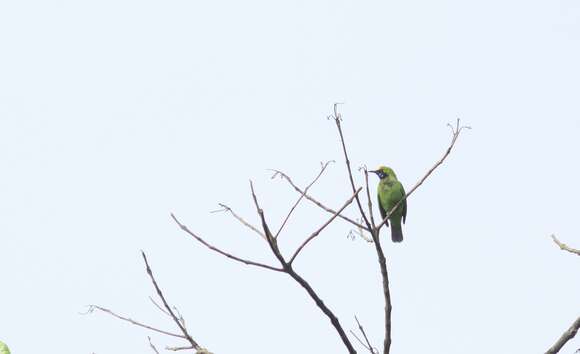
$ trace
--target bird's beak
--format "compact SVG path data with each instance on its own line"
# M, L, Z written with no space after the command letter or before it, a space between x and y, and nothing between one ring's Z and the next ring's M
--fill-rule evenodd
M379 170L371 170L369 171L368 172L374 173L378 175Z

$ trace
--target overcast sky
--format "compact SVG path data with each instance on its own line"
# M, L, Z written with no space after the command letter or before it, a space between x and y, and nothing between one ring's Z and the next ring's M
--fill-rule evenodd
M138 252L144 250L169 301L180 309L195 340L216 353L345 353L337 333L303 290L283 274L242 266L207 250L181 232L168 215L172 212L207 240L239 256L276 264L265 243L225 213L209 213L225 202L254 224L258 220L249 195L248 179L252 179L270 224L277 227L298 195L283 181L271 178L270 168L283 169L303 186L317 174L321 161L336 160L311 193L331 207L338 207L351 195L335 126L327 118L334 102L342 102L343 127L354 166L393 166L403 184L409 189L446 150L451 137L447 123L459 118L473 128L462 135L450 157L409 200L404 243L393 245L383 231L393 302L393 353L503 354L544 352L580 314L580 265L578 257L558 250L548 236L555 232L563 242L580 247L579 205L580 195L580 4L577 0L441 1L64 1L1 1L0 11L0 338L16 353L149 353L147 334L158 347L185 344L121 322L104 314L80 315L88 304L97 304L158 327L176 331L171 322L148 301L154 294ZM357 328L353 316L358 315L376 347L382 344L383 306L380 276L372 244L348 238L349 224L337 220L296 259L296 268L316 289L347 330ZM280 238L280 247L286 256L329 216L304 202ZM570 354L580 347L579 337L561 351ZM352 205L346 214L357 215Z

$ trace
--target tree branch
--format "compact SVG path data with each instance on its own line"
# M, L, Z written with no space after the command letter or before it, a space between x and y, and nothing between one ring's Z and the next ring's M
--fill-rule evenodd
M302 194L305 198L324 210L331 214L335 214L336 211L326 206L311 196L306 193L297 186L288 175L281 171L277 170L273 170L276 174L273 176L279 175L289 183L298 193ZM370 231L367 227L356 221L339 213L338 217L350 223L358 228L363 230Z
M561 250L564 250L577 255L580 256L580 250L572 248L565 244L559 241L553 233L551 236L551 237Z
M324 303L318 295L313 289L308 282L295 272L291 266L287 269L287 273L304 288L320 309L329 319L331 323L338 333L340 337L347 349L350 354L355 354L357 353L347 336L338 319L334 314Z
M328 165L332 162L334 162L334 159L323 164L319 173L311 183L306 187L290 210L274 237L277 238L289 219L294 210L305 196L308 191L317 181L322 175L326 169Z
M365 341L364 343L352 330L350 332L359 342L364 347L372 354L378 354L378 351L371 345L369 340L365 332L356 315L355 314L355 319L357 323L359 331L361 332Z
M373 229L376 229L376 227L373 214L372 203L370 195L370 191L368 181L368 171L366 166L363 167L365 179L366 192L368 201L368 207L371 224Z
M344 344L350 354L356 354L356 351L347 336L338 319L330 309L326 306L322 300L306 280L296 273L289 262L286 262L279 249L276 240L271 233L266 221L263 210L260 208L253 185L252 181L250 181L251 194L258 214L261 220L265 235L272 251L281 264L283 271L291 277L303 287L314 301L321 311L328 317Z
M236 219L245 226L249 228L260 236L265 239L266 238L264 234L254 226L253 225L249 223L244 219L233 211L228 205L221 203L218 204L224 209L222 210L217 210L212 212L217 212L224 211L228 212Z
M461 120L457 119L455 128L450 124L448 124L452 131L452 140L449 146L444 154L427 172L400 201L393 206L390 211L388 211L385 217L382 221L377 227L379 230L387 221L390 216L394 213L401 203L409 197L418 187L422 185L427 178L441 165L450 153L456 142L460 134L463 129L472 129L468 126L459 126Z
M196 240L211 250L220 254L226 257L247 265L250 265L267 269L279 272L283 271L282 269L271 266L257 262L252 261L241 258L221 250L207 242L188 229L185 225L181 224L173 213L171 216L175 222L179 225L180 228L191 236Z
M382 280L383 290L383 294L385 301L385 335L383 349L384 354L390 354L390 347L392 342L391 333L392 326L391 321L392 306L390 292L389 283L389 279L385 256L381 246L379 234L378 229L373 229L372 235L379 264Z
M92 313L95 309L108 314L116 318L129 323L133 324L133 325L148 329L152 331L160 333L165 335L179 338L186 339L186 337L182 335L173 333L155 328L151 326L147 325L126 317L119 315L112 311L108 309L95 305L89 305L89 310L85 313Z
M392 340L391 339L391 315L392 309L388 274L385 256L381 247L379 236L380 225L376 227L373 227L365 214L359 199L358 196L356 199L359 211L371 235L377 254L382 279L383 291L385 302L385 336L383 350L383 354L389 354ZM337 109L337 103L334 106L334 116L332 116L336 124L338 130L349 178L351 187L355 190L355 186L350 165L343 133L341 127L341 116ZM370 192L368 192L368 181L367 184L367 189L369 202L370 204Z
M168 304L163 294L154 277L146 256L142 250L141 252L142 256L146 266L146 270L156 291L164 306L166 310L171 316L173 320L177 325L182 332L185 339L190 343L193 348L197 350L201 348L197 342L191 337L185 327L176 316L171 308Z
M548 349L545 354L554 354L558 353L565 344L575 336L578 331L580 327L580 317L578 317L573 323L569 329L565 331L552 347Z
M346 165L351 186L353 192L357 191L356 190L349 159L346 148L346 146L341 126L341 121L342 119L340 114L337 109L338 103L334 103L334 114L333 118L337 127L339 134ZM372 226L367 218L367 217L363 210L362 205L357 194L356 198L356 202L362 217L368 229L372 229Z
M262 227L266 236L266 239L272 251L282 266L282 271L287 271L286 267L287 263L284 258L279 249L277 243L277 241L272 234L266 221L264 213L262 208L260 208L255 191L253 185L253 183L250 179L250 185L251 193L256 209L261 221Z
M150 337L148 335L147 339L148 337L149 344L151 348L156 354L160 354L156 347L155 346L152 342Z
M450 145L441 159L437 161L407 194L392 208L388 212L379 225L375 226L372 213L372 206L368 184L368 171L364 168L369 210L371 220L368 219L362 207L360 200L357 195L356 200L360 214L370 232L375 245L383 282L383 290L385 301L385 337L383 354L389 354L392 340L391 339L391 317L392 307L390 294L388 273L384 253L381 247L379 238L380 228L386 223L388 219L407 198L432 174L435 169L441 165L450 153L458 138L460 133L464 129L470 129L470 127L460 126L458 118L455 128L449 124L452 131L452 140ZM344 137L341 126L342 119L340 114L337 109L338 104L334 104L334 115L330 118L333 118L337 127L348 173L350 184L353 191L356 190Z
M360 186L355 192L345 203L335 214L320 227L307 238L298 248L293 255L288 263L292 264L295 259L302 249L313 239L319 235L321 231L329 225L347 206L351 204L354 199L358 194L361 190Z

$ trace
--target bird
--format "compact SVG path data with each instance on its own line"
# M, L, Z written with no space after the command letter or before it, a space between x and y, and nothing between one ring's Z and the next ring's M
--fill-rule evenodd
M401 221L405 224L407 212L407 202L404 198L406 194L402 185L398 180L395 173L391 167L381 166L375 171L368 171L376 174L380 179L377 189L378 203L380 212L383 221L389 211L402 200L399 206L389 217L385 224L388 228L390 220L391 238L393 242L403 242L403 237Z
M10 350L9 350L7 345L1 341L0 342L0 354L10 354Z

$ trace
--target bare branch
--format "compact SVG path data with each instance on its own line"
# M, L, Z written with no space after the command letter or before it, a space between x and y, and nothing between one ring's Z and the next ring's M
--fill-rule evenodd
M370 191L368 181L368 171L366 166L363 167L363 168L365 179L366 192L368 201L368 207L371 224L373 229L375 229L376 228L373 214L372 203L370 195Z
M186 327L185 320L181 313L180 312L177 308L176 306L172 306L173 309L176 313L179 320L183 326L185 329Z
M196 350L200 348L199 344L191 337L184 326L179 320L167 302L163 294L154 277L146 256L144 252L141 250L142 256L146 266L146 270L156 291L164 306L166 310L171 316L174 321L182 332L185 338Z
M235 256L220 249L210 244L197 235L191 231L184 225L180 223L173 213L171 216L175 222L179 225L180 228L191 236L196 240L211 250L220 254L226 257L247 265L250 265L267 269L280 272L284 270L268 265L248 260Z
M283 172L279 170L272 170L278 175L279 175L289 183L298 193L302 194L305 198L324 210L331 214L335 214L336 211L326 206L299 188L292 180L288 175ZM356 221L339 213L338 217L350 223L358 228L367 231L371 231L367 227Z
M559 241L553 233L551 236L551 237L561 250L564 250L577 255L580 256L580 250L572 248L565 244Z
M161 312L170 317L172 316L164 309L150 296L149 297L150 301L154 304L154 306L158 308Z
M317 181L322 175L326 169L328 165L332 162L334 162L334 159L323 164L319 173L311 183L306 187L290 210L274 237L277 238L289 219L294 210L305 196L308 191Z
M362 207L360 200L357 195L356 200L361 216L371 234L372 239L376 250L383 282L383 292L385 300L385 334L383 354L389 354L391 343L391 315L392 309L390 293L388 273L386 263L386 259L382 250L379 237L379 229L382 224L376 227L373 227L366 216ZM341 116L337 109L337 103L334 106L334 116L332 116L336 124L338 130L347 168L351 187L352 187L353 191L356 189L353 178L343 133L341 127ZM369 196L369 203L370 201L370 194Z
M282 271L287 271L287 267L288 265L281 253L278 247L276 240L272 234L266 221L264 213L262 208L260 208L255 191L253 185L253 183L250 179L250 185L251 193L256 209L261 221L264 232L266 236L266 239L272 251L282 266Z
M302 249L313 239L319 235L321 231L329 225L347 206L351 204L354 199L362 189L360 186L355 192L345 203L336 213L320 227L307 238L298 248L293 255L288 263L292 264L295 259Z
M351 230L349 231L349 235L352 235L353 237L357 235L363 239L365 241L369 243L373 243L374 242L372 236L373 235L368 236L364 233L362 228L357 228L353 230ZM360 222L363 222L361 219ZM359 221L359 219L356 220Z
M338 319L330 309L326 306L322 300L318 295L313 289L308 282L295 272L290 265L287 269L287 274L288 274L305 289L310 296L323 313L329 318L331 323L340 336L343 343L347 349L350 354L356 354L356 351L353 346L341 325Z
M353 193L356 191L356 188L352 174L349 158L347 153L346 146L341 126L341 121L342 119L340 114L337 109L338 103L334 103L334 114L333 118L337 127L340 137L343 152L350 182ZM363 209L358 194L355 199L362 218L367 226L367 229L373 229Z
M351 329L351 333L371 354L378 354L378 350L371 345L369 340L365 332L356 315L355 314L355 319L357 323L359 331L361 332L366 342L362 342Z
M139 322L129 318L119 315L108 309L95 305L89 305L89 310L85 313L92 313L95 309L108 314L116 318L127 322L140 327L144 328L166 335L179 338L186 339L184 335L177 334L162 330L153 327Z
M147 339L148 337L149 344L152 349L156 354L160 354L159 352L152 342L150 337L148 335Z
M356 351L347 336L338 319L334 314L324 303L307 281L294 271L290 263L286 262L279 249L276 240L271 233L266 221L263 210L260 208L253 185L252 181L250 181L251 194L258 213L261 220L265 235L272 251L282 266L283 272L287 273L290 276L304 288L322 312L329 318L331 323L339 335L350 354L356 354Z
M390 291L389 284L389 279L385 256L381 246L378 229L373 229L372 235L381 273L382 282L383 288L383 294L385 301L385 336L383 346L383 354L390 354L390 347L392 342L391 331L392 326L391 319L392 307Z
M370 351L374 354L376 353L372 352L373 349L368 347L367 346L356 334L354 331L350 330L349 331L362 346L366 349Z
M548 349L545 354L554 354L558 353L565 344L575 336L580 328L580 317L578 317L573 323L569 329L565 331L552 347Z
M460 134L463 129L472 129L468 126L459 126L461 120L457 119L455 128L450 124L447 125L451 127L452 133L452 139L450 145L447 149L444 154L427 172L400 201L393 206L387 213L385 217L382 221L377 227L378 230L386 223L388 219L397 209L402 203L405 200L420 186L424 183L424 182L444 161L450 153L456 142Z
M219 204L223 209L223 211L229 212L236 219L245 226L249 228L263 238L266 239L265 235L258 229L254 226L249 223L244 219L234 212L230 207L225 204L219 203ZM222 210L217 210L220 211Z
M196 353L199 353L199 350L191 346L177 347L170 347L168 346L164 349L171 351L180 351L185 350L196 349Z

